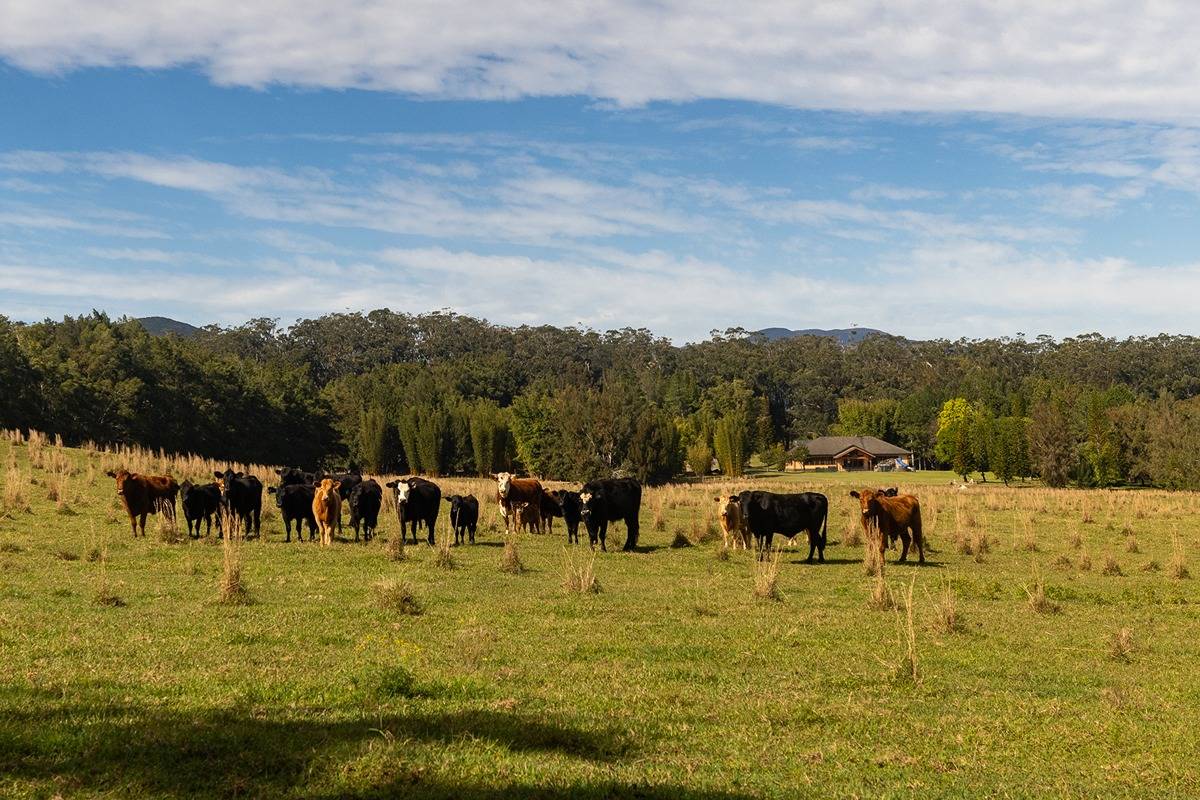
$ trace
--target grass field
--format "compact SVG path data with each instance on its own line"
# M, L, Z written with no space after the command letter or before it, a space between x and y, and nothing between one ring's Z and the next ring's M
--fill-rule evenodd
M373 544L283 544L280 519L269 506L262 539L237 548L249 605L220 602L226 550L217 539L177 540L157 522L135 541L104 470L121 462L153 469L153 456L61 449L39 441L0 444L0 797L544 797L1196 797L1200 792L1200 593L1187 571L1200 570L1200 495L1143 491L1066 491L987 485L956 492L943 472L896 476L822 475L670 487L646 492L642 515L644 553L597 553L566 545L560 521L553 535L520 538L521 573L502 571L503 538L487 503L479 545L452 549L453 570L432 547L410 545L399 562L388 545L398 526L389 511ZM832 502L828 564L806 566L799 546L782 550L774 596L748 552L720 553L712 497L749 484L824 489ZM897 483L920 496L933 551L926 566L896 565L891 551L881 580L866 574L852 487ZM599 592L565 589L568 575L592 568ZM211 469L197 459L168 463L180 480ZM444 480L443 488L488 496L484 481Z

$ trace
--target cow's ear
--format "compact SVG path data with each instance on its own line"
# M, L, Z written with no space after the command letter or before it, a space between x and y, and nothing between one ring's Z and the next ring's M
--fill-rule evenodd
M388 488L394 488L398 485L398 481L394 480L389 482L388 482L384 485Z
M849 496L850 496L854 498L859 498L860 496L858 491L854 490L853 490L849 492Z
M738 502L739 499L737 495L730 495L728 499L731 502Z
M274 471L276 474L282 476L283 474L283 469L276 468Z
M112 470L108 470L105 474L110 477L116 478L116 472Z
M239 471L235 473L235 477L239 477L237 478L243 477L243 472Z
M215 477L219 479L224 477L224 473L218 471L214 471L214 477Z

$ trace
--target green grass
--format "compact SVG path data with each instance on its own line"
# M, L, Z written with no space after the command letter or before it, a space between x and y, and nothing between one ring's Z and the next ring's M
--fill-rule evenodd
M0 796L7 797L517 798L956 797L1194 797L1200 782L1196 726L1200 712L1200 581L1171 578L1172 531L1187 559L1196 553L1200 500L1195 494L1083 492L992 486L955 493L945 473L792 476L647 491L642 517L644 552L597 554L598 594L566 591L563 531L520 539L521 574L501 571L502 536L488 507L478 545L454 548L455 570L440 569L430 547L409 545L405 561L390 561L384 540L397 532L394 516L387 515L372 545L284 543L278 515L267 515L263 539L242 544L242 579L254 602L246 607L219 603L223 548L209 540L164 544L151 521L146 539L131 539L98 455L70 450L69 516L48 498L47 471L30 467L27 447L0 443L0 465L14 455L32 510L0 515ZM673 531L714 515L713 496L750 483L829 490L831 543L858 522L849 487L901 484L921 497L935 549L927 566L896 565L890 551L884 579L898 599L913 585L916 681L901 666L907 650L901 612L872 610L860 547L829 546L826 565L804 565L807 546L784 550L777 581L781 602L754 597L752 554L738 551L719 561L713 544L670 548ZM956 549L954 536L980 531L993 541L981 564ZM1060 613L1037 614L1025 590L1040 578ZM422 613L408 613L378 586L410 590ZM938 621L948 584L959 620L952 631ZM1121 564L1122 577L1100 574L1106 554ZM483 496L484 482L444 481ZM1131 644L1114 655L1114 639L1124 628ZM1127 524L1141 552L1125 552ZM1096 564L1086 573L1075 566L1085 552ZM102 588L125 605L97 603ZM650 524L661 505L663 530Z

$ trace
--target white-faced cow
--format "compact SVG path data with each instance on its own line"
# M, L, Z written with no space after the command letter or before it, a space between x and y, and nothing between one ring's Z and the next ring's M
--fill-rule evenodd
M581 517L588 531L590 541L593 547L599 542L602 550L606 550L606 535L608 522L624 521L627 531L623 551L636 550L639 532L639 520L641 497L641 485L636 479L628 478L595 480L584 484L579 493L582 507Z
M405 536L406 526L410 527L413 543L417 542L418 524L424 524L428 530L427 542L431 545L435 545L435 530L436 520L440 509L441 491L437 485L419 476L387 482L386 486L393 489L402 538Z
M505 520L506 529L510 529L515 521L513 511L516 504L524 503L538 506L539 516L544 489L538 480L531 478L517 478L507 471L492 476L497 482L497 501L501 507L501 513Z

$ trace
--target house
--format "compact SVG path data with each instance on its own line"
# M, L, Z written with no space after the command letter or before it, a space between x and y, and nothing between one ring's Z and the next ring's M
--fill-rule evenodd
M900 457L911 464L912 452L872 436L824 436L802 443L809 455L802 461L788 462L787 470L861 471L874 469L879 462L890 461Z

